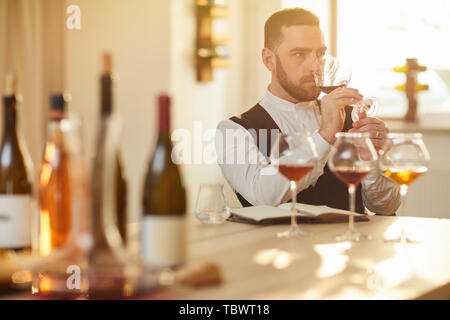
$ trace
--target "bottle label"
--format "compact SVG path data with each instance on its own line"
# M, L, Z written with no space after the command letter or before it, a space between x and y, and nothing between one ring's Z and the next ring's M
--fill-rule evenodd
M29 247L31 246L31 195L0 195L0 248L6 248L17 249Z
M172 216L172 217L152 215L144 215L142 222L142 259L144 264L150 267L172 267L180 264L184 262L186 258L186 245L187 241L186 234L186 220L185 216Z

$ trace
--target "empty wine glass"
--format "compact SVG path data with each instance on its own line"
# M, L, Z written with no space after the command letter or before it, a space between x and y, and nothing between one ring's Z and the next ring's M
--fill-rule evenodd
M230 215L230 210L226 200L226 198L223 184L208 184L202 183L200 185L196 203L195 212L197 218L204 223L211 224L220 224L224 222Z
M349 201L349 210L355 213L355 193L356 189L360 183L375 167L378 156L376 151L371 141L368 133L345 133L341 132L336 134L336 140L333 149L330 153L328 163L331 171L335 174L337 178L348 185ZM370 240L372 236L360 234L354 227L354 215L349 215L349 228L347 232L340 236L336 236L336 241L358 241L363 239Z
M400 195L402 200L401 217L405 217L405 198L410 184L422 175L428 171L428 167L430 160L430 155L423 141L421 133L389 133L384 146L381 151L381 155L380 167L383 172L400 186ZM406 236L404 225L401 219L401 231L399 237L394 239L384 239L387 241L399 242L403 244L415 242Z
M318 159L318 154L311 136L307 133L304 134L296 133L290 135L279 132L276 140L271 150L270 159L271 163L285 178L289 180L292 199L291 216L291 225L288 230L277 233L278 237L282 237L309 236L311 233L300 229L297 224L296 220L296 216L298 212L296 208L297 182L303 178L316 166Z
M347 87L351 79L352 74L351 69L338 58L326 55L320 59L313 74L317 85L323 93L328 94L338 88ZM352 114L352 120L355 121L359 120L359 114L364 113L369 117L374 117L377 112L379 103L375 97L365 97L357 103L349 106L353 107Z

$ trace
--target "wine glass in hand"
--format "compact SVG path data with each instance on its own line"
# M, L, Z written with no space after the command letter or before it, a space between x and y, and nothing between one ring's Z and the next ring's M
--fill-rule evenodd
M319 59L315 70L313 73L316 84L324 94L328 94L337 89L347 87L351 79L352 73L350 68L346 65L338 58L327 55ZM349 105L353 107L352 114L352 120L355 121L359 120L361 113L365 113L368 117L374 117L378 109L378 100L373 97L365 97L355 104Z
M330 169L340 180L348 185L349 201L349 210L355 213L355 193L356 189L360 183L375 167L377 158L377 154L371 141L368 133L343 133L341 132L336 134L336 140L330 155L328 163ZM354 228L354 218L351 214L349 217L349 228L347 232L340 236L336 236L336 241L358 241L362 239L370 240L371 236L361 234Z
M389 133L381 153L380 167L383 172L400 186L400 193L402 201L401 217L405 216L405 199L409 185L428 170L428 166L430 159L429 153L422 139L422 133ZM384 239L387 241L399 242L403 244L415 242L407 238L402 221L401 226L401 232L399 237L395 239Z
M296 217L298 211L296 208L297 182L306 176L317 164L318 156L314 143L309 134L292 134L288 135L280 132L271 150L270 161L285 178L289 180L292 199L291 216L291 226L289 230L277 233L278 237L283 237L308 236L312 234L301 229L297 226Z

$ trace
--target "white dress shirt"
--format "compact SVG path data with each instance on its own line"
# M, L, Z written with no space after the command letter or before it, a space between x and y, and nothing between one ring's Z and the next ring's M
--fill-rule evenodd
M270 167L268 160L259 150L257 145L252 136L245 128L230 119L221 121L218 125L215 143L218 162L224 176L234 190L243 196L251 205L278 205L291 199L288 180L279 173L267 174L267 171ZM269 114L283 133L289 134L296 132L304 133L308 130L315 144L319 157L319 164L297 183L297 193L316 183L317 179L323 174L323 169L326 164L332 146L318 133L321 121L320 111L316 101L303 102L295 104L277 97L268 90L259 103ZM371 211L383 215L393 214L398 209L400 202L399 188L393 182L378 171L372 171L362 183L362 195L365 206ZM225 139L230 132L238 139ZM239 158L245 161L235 161Z

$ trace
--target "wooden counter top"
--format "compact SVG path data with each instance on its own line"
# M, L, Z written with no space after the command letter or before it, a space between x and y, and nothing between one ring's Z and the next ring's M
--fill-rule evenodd
M415 244L409 244L404 247L398 244L383 242L385 233L393 235L399 225L399 217L371 216L371 221L356 223L356 227L362 232L370 234L375 238L371 241L356 243L345 242L337 243L333 241L333 236L344 232L348 226L346 223L305 225L301 227L313 232L315 236L289 239L278 239L275 233L288 227L284 225L262 227L229 222L219 225L205 225L193 219L190 231L189 260L198 264L204 262L214 262L221 266L225 280L222 285L201 289L176 286L171 290L174 299L406 299L431 298L450 299L450 219L406 218L406 228L408 235L422 242Z
M223 277L223 284L201 288L196 288L179 285L165 287L138 299L229 300L253 300L280 299L287 300L322 299L450 299L450 219L405 217L405 225L408 236L420 243L403 245L384 242L385 235L392 237L398 234L399 217L370 216L370 221L355 223L356 227L360 232L373 235L373 240L356 243L346 242L334 242L334 236L343 233L348 227L348 223L300 225L305 229L314 233L312 237L289 238L280 239L275 236L277 232L286 229L288 225L260 226L228 222L218 225L206 225L196 220L192 213L189 218L189 230L188 265L193 266L211 262L219 266ZM29 293L25 294L2 297L4 299L34 299Z

